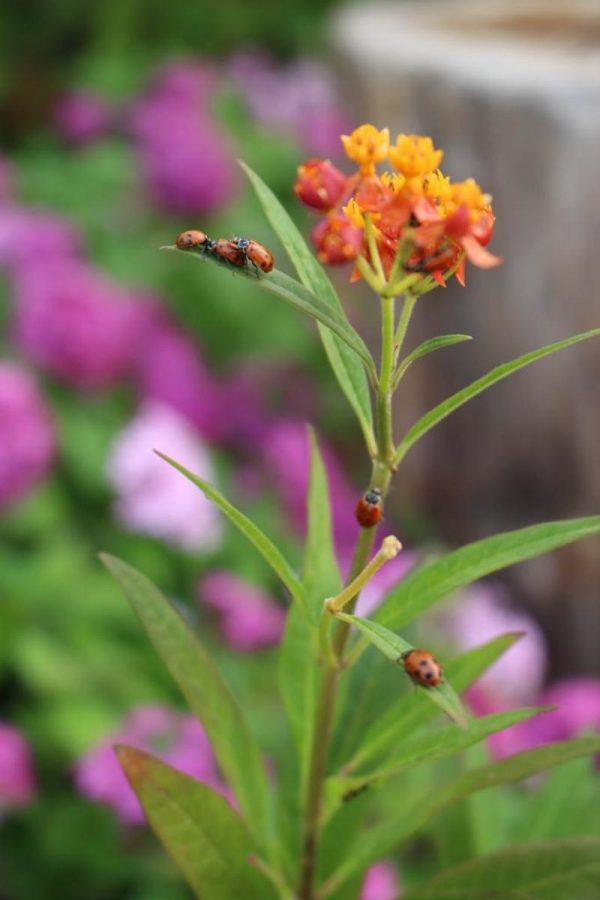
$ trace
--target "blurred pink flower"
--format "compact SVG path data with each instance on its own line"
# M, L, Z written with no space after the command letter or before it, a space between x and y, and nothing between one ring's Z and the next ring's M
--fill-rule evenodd
M363 882L360 895L360 900L398 900L401 896L401 891L397 874L395 867L391 864L387 862L382 861L373 865L368 869Z
M222 433L225 419L236 413L230 406L221 406L221 388L204 363L199 349L190 336L176 325L164 313L158 312L150 317L138 346L134 365L133 378L141 400L157 402L169 407L184 416L200 433L208 441L218 441Z
M4 506L22 497L47 474L53 459L55 447L54 433L49 414L33 378L21 368L8 362L0 362L0 506Z
M23 733L13 726L0 721L0 815L6 808L24 806L32 800L35 792L35 780L32 757L29 745Z
M263 462L270 482L279 494L286 514L293 529L303 535L306 529L306 497L309 479L310 456L307 427L304 423L290 419L281 419L273 424L263 438ZM357 494L349 484L333 451L320 437L319 444L328 474L334 536L340 555L344 558L344 551L355 542L358 528L354 516Z
M225 137L210 118L205 101L213 82L212 70L191 61L182 61L161 71L148 91L134 105L130 114L130 129L136 141L141 170L147 187L154 203L168 212L178 215L206 214L218 210L228 203L236 188L237 178L234 162Z
M351 126L341 107L331 71L323 64L307 59L298 59L285 66L278 66L263 52L246 52L234 55L230 62L230 71L234 82L244 96L251 115L263 124L288 133L298 141L304 152L322 155L341 155L340 134L345 133Z
M116 516L127 529L149 534L188 551L210 552L220 544L222 533L221 519L215 507L203 495L201 491L152 451L157 448L210 482L214 480L214 472L209 454L190 425L176 412L160 404L150 403L143 406L137 415L117 437L111 449L106 466L107 477L117 495L115 506Z
M233 648L243 651L251 651L277 644L282 636L285 622L285 611L270 596L251 584L225 571L215 571L202 578L198 586L198 596L201 603L215 610L219 618L219 628L226 642Z
M501 586L488 583L477 583L463 592L457 602L447 611L441 613L442 619L460 649L467 649L491 639L505 632L525 632L524 636L499 659L478 681L478 686L499 698L518 703L528 702L537 695L544 681L547 664L547 653L543 634L537 623L525 612L511 606L507 593Z
M81 249L82 240L74 227L58 216L38 210L11 205L0 206L0 266L6 266L12 274L22 268L36 266L54 259L64 260L76 258Z
M15 310L13 328L16 342L34 362L55 376L83 389L95 389L109 387L129 372L147 311L146 305L125 289L108 279L86 264L69 260L40 261L20 272L14 283Z
M111 128L113 117L113 112L107 103L101 96L90 91L79 90L66 93L59 100L55 108L53 118L55 128L61 137L67 142L77 146L85 146L104 136Z
M600 732L600 679L581 677L556 682L535 698L535 705L556 705L557 709L544 713L491 736L488 740L490 750L497 759L553 742L571 739L587 731ZM478 716L504 711L511 708L511 704L476 686L469 691L469 703Z
M231 794L220 779L212 749L205 731L194 718L163 707L140 707L129 714L116 732L96 745L76 763L74 775L78 790L90 799L108 806L113 809L125 824L137 825L144 822L143 811L118 762L113 748L117 744L124 744L150 753L182 772L204 783L231 800Z

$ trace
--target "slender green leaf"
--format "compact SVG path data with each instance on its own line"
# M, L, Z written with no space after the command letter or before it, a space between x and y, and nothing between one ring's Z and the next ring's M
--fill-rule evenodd
M400 363L397 370L395 378L397 383L400 379L414 361L440 349L459 343L472 340L472 336L464 334L450 334L446 335L441 335L427 340L422 343L405 357Z
M435 715L435 710L421 692L412 692L404 694L388 708L386 712L369 727L353 757L343 767L345 772L352 772L369 760L374 758L381 757L417 731ZM466 651L446 665L444 672L457 692L461 693L468 687L508 649L521 637L523 633L509 633Z
M346 859L321 888L320 897L327 898L349 879L364 870L398 845L400 841L419 830L427 821L443 809L479 791L499 785L512 783L582 756L588 756L600 751L600 735L551 744L510 757L498 763L488 764L466 773L442 789L429 796L420 799L408 809L401 810L396 817L390 817L364 832L355 846L349 847Z
M308 524L303 574L303 584L310 614L316 624L323 609L323 602L326 597L338 594L341 589L342 582L336 558L333 539L329 489L327 475L316 437L312 429L309 429L310 451L310 474L307 506Z
M215 900L234 900L241 895L252 896L274 896L261 874L249 864L248 859L256 849L250 833L242 820L234 811L225 799L203 784L181 773L145 752L126 746L118 746L117 751L119 761L141 803L150 824L198 897L205 898L209 896Z
M269 221L285 248L303 285L324 301L331 310L346 315L331 282L307 245L302 235L281 203L260 177L242 162L243 168L247 174ZM356 414L362 429L370 453L374 456L377 450L374 434L371 405L368 384L362 367L357 366L347 346L337 336L319 323L319 330L328 358L340 385ZM371 362L366 371L374 374L374 366Z
M398 465L415 443L430 430L454 411L482 392L515 372L536 361L577 343L591 338L600 335L600 329L594 329L551 344L523 355L512 361L499 365L483 376L450 397L425 414L408 432L399 444L394 457L394 465Z
M272 542L252 521L236 508L213 486L165 454L156 450L156 454L199 488L209 500L213 502L245 536L252 543L278 576L286 587L295 601L305 606L304 592L300 581L287 561L276 546Z
M227 781L231 785L247 823L255 835L264 841L269 829L267 804L268 800L268 786L260 752L237 703L205 649L181 616L152 583L143 575L122 561L108 554L101 554L101 560L118 582L139 618L155 648L184 696L192 711L202 723L209 737L217 759Z
M467 731L459 730L452 726L445 726L431 731L410 736L400 743L380 767L364 773L350 776L345 774L332 776L326 782L326 800L324 818L328 820L336 811L343 800L347 797L358 793L373 784L380 784L408 769L419 767L448 758L482 741L487 737L549 709L549 707L538 707L513 710L472 720Z
M402 654L415 648L405 640L378 623L352 615L337 613L338 617L358 627L380 651L394 663L401 663ZM458 696L445 677L439 686L417 687L418 691L440 707L460 728L469 729L469 718Z
M308 771L308 763L313 734L317 692L317 671L316 661L318 646L317 627L297 606L292 606L288 613L284 635L280 646L278 662L278 684L292 733L298 752L300 772L300 790L303 790Z
M400 627L412 621L425 610L458 588L465 586L491 573L587 537L600 534L600 516L544 523L496 535L469 544L420 567L406 576L389 595L376 614L377 620L391 628Z
M309 289L280 270L275 269L267 275L255 272L250 266L239 267L235 266L227 266L232 274L251 279L257 286L287 302L300 311L310 316L331 330L358 358L366 367L371 378L376 379L375 365L367 346L342 313L333 309ZM219 260L207 253L193 249L182 251L173 246L168 246L161 249L173 250L203 262L212 262L218 265L224 265Z
M505 898L510 900L596 900L600 895L600 838L582 837L535 844L527 844L502 850L468 862L442 873L427 884L409 893L404 900L480 900L491 897Z

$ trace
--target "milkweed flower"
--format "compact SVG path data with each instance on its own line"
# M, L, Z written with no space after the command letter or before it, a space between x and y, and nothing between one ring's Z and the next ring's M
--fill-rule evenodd
M4 722L0 722L0 818L6 809L25 806L32 800L35 792L35 778L31 751L27 740L22 732L17 728Z
M384 277L398 283L410 275L410 290L416 294L427 291L437 284L443 286L454 273L463 285L465 260L484 269L496 266L502 261L486 249L495 229L491 197L472 179L455 183L439 169L444 154L428 136L399 134L392 144L388 130L365 124L340 138L346 155L357 167L353 173L345 175L328 160L311 160L299 167L295 191L301 201L324 218L313 228L312 237L320 262L331 265L350 263L361 257L378 269L380 262ZM361 278L361 265L353 269L351 280ZM378 166L386 163L394 170L378 171Z
M218 511L191 482L153 452L155 448L167 454L203 478L214 482L213 466L209 453L187 421L172 409L157 403L148 403L142 407L136 416L117 437L110 450L106 466L108 481L116 493L115 515L128 530L149 534L186 551L211 552L221 543L222 525Z
M54 431L49 413L32 377L20 367L8 362L0 362L0 508L21 498L46 476L51 466L55 450Z
M198 597L201 604L214 610L218 618L220 631L225 641L234 649L249 652L275 645L281 640L285 623L285 610L270 596L255 586L225 571L214 571L202 578L198 586Z
M75 764L74 779L78 790L89 799L110 807L125 825L138 825L144 822L143 811L119 764L114 751L114 745L123 744L153 754L169 765L207 785L231 800L231 793L221 780L209 740L202 726L192 716L184 715L165 707L151 706L137 708L128 714L118 729L93 747Z

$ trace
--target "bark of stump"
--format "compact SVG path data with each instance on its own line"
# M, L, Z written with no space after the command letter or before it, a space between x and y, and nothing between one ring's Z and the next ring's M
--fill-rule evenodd
M600 254L600 5L596 2L466 3L433 0L427 3L378 3L341 9L332 21L332 42L355 103L356 121L368 121L396 132L430 134L445 151L444 169L455 181L472 175L493 195L498 228L491 249L506 258L502 268L481 273L468 266L467 292L455 286L424 298L417 310L414 340L437 333L464 331L474 336L474 343L436 353L410 371L402 401L410 398L405 424L409 425L423 410L500 362L539 346L600 325L600 280L596 272ZM507 380L436 428L404 462L396 501L399 509L413 502L432 513L448 540L461 541L540 520L600 513L600 338L538 363ZM600 549L595 538L509 572L515 595L532 608L550 635L553 673L600 671Z

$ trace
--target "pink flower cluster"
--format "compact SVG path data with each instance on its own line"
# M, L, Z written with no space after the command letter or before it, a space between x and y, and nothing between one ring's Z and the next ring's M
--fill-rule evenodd
M123 744L151 753L178 770L204 783L233 802L232 794L221 780L209 740L201 725L192 717L164 707L151 706L134 709L126 718L114 734L99 743L77 762L74 774L76 786L80 792L92 800L112 808L124 824L135 825L144 823L143 811L118 762L114 750L115 744Z
M54 429L48 412L33 377L21 367L7 362L0 362L0 507L4 507L24 496L45 477L51 466L55 450Z
M224 639L233 649L244 652L249 652L277 644L282 636L285 622L285 610L263 591L226 571L214 571L200 580L198 587L198 595L200 603L214 611L217 615L220 631Z
M183 60L160 71L146 94L136 102L131 113L131 130L136 146L145 183L155 204L168 212L178 215L205 215L221 208L232 198L236 187L236 174L232 155L228 148L226 138L219 130L211 117L208 103L210 90L214 83L214 73L200 62Z
M35 792L35 778L32 757L28 742L21 731L15 727L0 721L0 819L5 810L26 805L32 800Z
M113 112L107 102L99 95L91 91L78 90L67 93L60 97L54 110L53 123L58 134L62 137L64 141L77 147L85 147L106 135L110 130L113 124Z

